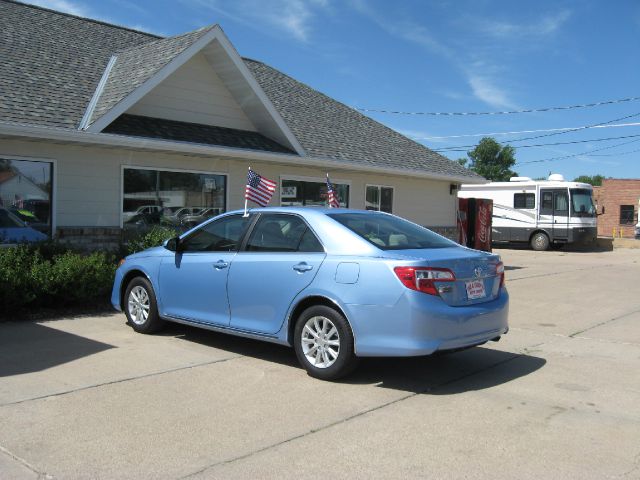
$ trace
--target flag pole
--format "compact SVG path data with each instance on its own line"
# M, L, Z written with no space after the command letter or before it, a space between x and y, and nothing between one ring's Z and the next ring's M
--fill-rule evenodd
M245 200L244 209L244 213L243 217L248 217L247 206L248 202L247 197L245 192ZM250 173L251 169L251 168L250 165L248 170Z

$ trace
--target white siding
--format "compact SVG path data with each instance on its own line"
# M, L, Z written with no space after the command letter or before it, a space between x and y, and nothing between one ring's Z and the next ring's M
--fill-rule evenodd
M130 114L209 125L252 131L257 130L201 52L183 65L126 112Z
M326 168L318 168L211 157L200 157L110 148L67 146L57 144L3 140L0 149L0 156L5 155L11 157L23 156L45 160L56 159L56 189L54 193L54 203L57 215L57 227L89 226L120 226L122 166L132 166L192 170L228 174L228 209L241 209L244 204L244 190L248 165L265 177L281 182L279 178L294 176L315 178L322 182L327 172ZM457 196L449 193L450 182L391 175L370 174L342 169L333 169L328 172L332 179L351 182L349 204L351 208L363 209L365 205L365 190L367 184L379 184L394 187L393 213L409 219L422 225L434 227L452 227L456 225L455 218ZM279 192L275 193L272 204L277 205L279 201Z

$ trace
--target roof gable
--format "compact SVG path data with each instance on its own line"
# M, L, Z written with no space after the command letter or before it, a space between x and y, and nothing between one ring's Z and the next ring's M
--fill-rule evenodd
M253 77L218 25L214 25L184 35L154 41L116 54L108 66L85 115L81 128L91 132L100 132L117 118L128 110L196 55L201 52L259 132L299 154L304 154L304 150L298 141Z

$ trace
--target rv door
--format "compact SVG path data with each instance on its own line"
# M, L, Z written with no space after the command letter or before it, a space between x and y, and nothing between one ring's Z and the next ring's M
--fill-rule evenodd
M546 228L552 235L551 241L557 240L564 241L568 241L569 205L569 198L567 189L552 189L540 188L539 222L540 226Z

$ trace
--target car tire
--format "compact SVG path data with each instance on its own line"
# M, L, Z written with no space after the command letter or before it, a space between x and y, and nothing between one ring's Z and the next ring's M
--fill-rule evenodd
M307 371L310 376L324 380L335 380L345 376L350 373L356 368L358 361L354 351L354 338L350 327L344 316L331 307L319 305L305 309L297 320L294 332L294 348L299 362Z
M543 232L537 232L531 237L530 244L531 248L536 251L547 251L550 245L549 237Z
M159 331L165 324L159 317L156 300L153 288L149 280L143 277L136 277L130 281L125 292L124 301L124 310L129 324L136 332L148 334Z

